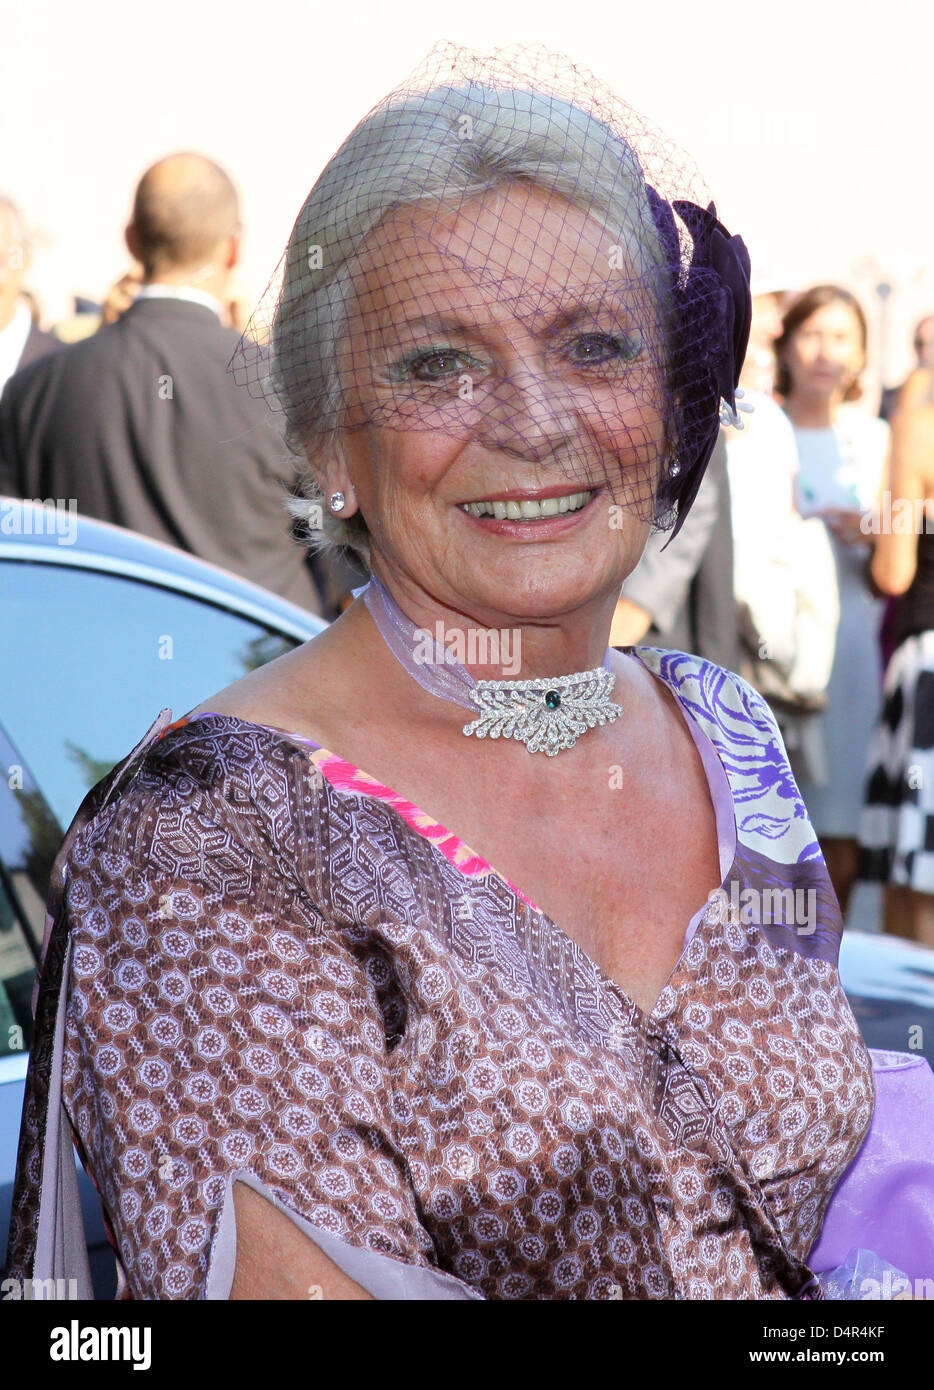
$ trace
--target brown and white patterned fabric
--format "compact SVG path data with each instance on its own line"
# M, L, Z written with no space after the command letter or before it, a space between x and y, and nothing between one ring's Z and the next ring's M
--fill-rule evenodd
M562 930L492 869L469 872L382 796L333 784L302 739L227 715L160 721L80 815L62 851L37 1028L50 1038L61 971L71 960L62 1056L64 1105L105 1208L129 1298L205 1298L221 1213L236 1173L245 1173L308 1230L418 1269L444 1272L486 1299L775 1299L822 1296L807 1263L832 1192L866 1135L873 1109L872 1065L836 974L840 914L768 706L743 680L694 656L638 648L637 657L665 682L714 748L735 824L735 850L718 910L703 913L653 1010L644 1014ZM31 1067L15 1201L12 1269L33 1272L51 1051L40 1045ZM765 921L754 906L773 887L813 892L818 919L804 927Z

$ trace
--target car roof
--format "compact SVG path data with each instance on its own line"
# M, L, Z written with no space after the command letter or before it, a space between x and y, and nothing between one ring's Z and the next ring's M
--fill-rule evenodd
M231 572L170 545L104 521L85 516L64 505L65 499L22 499L0 495L0 561L24 561L96 569L175 589L276 625L303 641L327 627L326 620ZM74 543L64 543L55 528L62 513L74 518L77 532Z
M899 1001L934 1012L934 949L881 931L870 932L846 929L841 939L839 971L846 993L870 999Z

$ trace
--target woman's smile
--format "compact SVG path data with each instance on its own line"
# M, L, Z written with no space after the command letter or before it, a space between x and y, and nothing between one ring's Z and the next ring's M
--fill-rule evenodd
M480 527L484 532L520 539L547 539L570 530L592 515L597 497L603 492L603 488L571 490L565 485L536 491L510 490L499 491L489 496L456 504L468 523Z

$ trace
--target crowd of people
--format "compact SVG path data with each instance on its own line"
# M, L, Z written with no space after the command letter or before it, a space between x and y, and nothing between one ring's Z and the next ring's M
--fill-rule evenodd
M899 934L934 944L934 552L924 527L902 535L879 523L886 494L927 506L934 463L934 314L915 328L916 369L902 389L885 391L878 410L860 386L872 345L859 299L839 284L802 290L763 288L753 296L753 322L742 380L748 406L741 429L725 423L690 516L674 540L658 529L622 590L611 634L614 646L645 644L694 652L744 676L770 701L844 913L858 877L885 883L885 926ZM28 225L12 198L0 199L0 494L39 499L73 498L78 511L164 541L233 571L330 620L342 613L364 575L346 555L307 546L308 528L285 510L285 497L297 491L292 462L266 407L233 379L228 367L248 315L235 284L240 248L240 199L230 176L209 158L187 152L166 157L146 171L136 189L125 241L134 263L99 304L75 298L76 315L44 332L31 282Z

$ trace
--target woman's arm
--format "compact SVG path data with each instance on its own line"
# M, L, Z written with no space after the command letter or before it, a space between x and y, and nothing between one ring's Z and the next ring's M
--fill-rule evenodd
M210 1300L358 1300L421 1301L458 1300L483 1301L483 1294L460 1278L422 1261L383 1253L370 1242L358 1245L324 1226L311 1224L250 1170L238 1170L230 1176L210 1253L204 1296Z
M889 473L892 525L878 537L871 566L872 579L885 594L902 595L910 586L917 568L917 533L914 520L916 503L927 495L929 474L934 456L934 411L929 406L902 409L893 422Z
M372 1295L346 1274L292 1221L262 1196L243 1183L237 1182L233 1187L237 1232L236 1268L229 1298L233 1300L295 1300L322 1299L343 1301L372 1299Z

